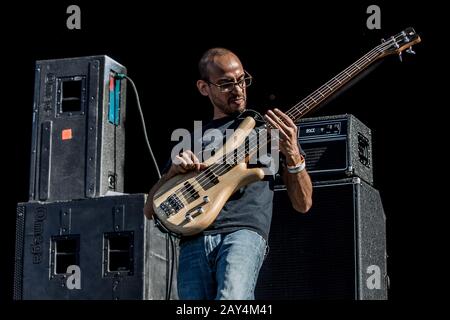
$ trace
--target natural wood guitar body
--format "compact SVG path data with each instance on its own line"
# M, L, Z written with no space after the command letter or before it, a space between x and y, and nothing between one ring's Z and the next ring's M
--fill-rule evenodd
M260 180L264 178L264 171L259 168L253 168L249 169L246 162L241 162L236 165L229 171L217 177L217 183L205 190L198 184L196 179L203 172L192 172L176 176L165 183L155 194L153 201L153 208L158 218L167 228L176 233L184 235L194 235L206 229L217 217L225 203L234 192L247 184ZM219 161L224 155L233 150L243 143L255 125L255 120L250 117L246 117L222 148L216 151L214 155L203 162L209 166ZM177 199L171 202L181 201L183 207L176 212L164 211L160 206L173 194L177 195ZM188 183L189 187L190 193L184 193L191 195L194 191L196 199L189 203L179 190Z

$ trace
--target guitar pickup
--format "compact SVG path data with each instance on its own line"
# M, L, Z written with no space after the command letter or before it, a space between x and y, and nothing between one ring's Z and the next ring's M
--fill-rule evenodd
M185 182L183 188L180 189L180 191L187 203L190 203L194 201L200 197L197 191L189 182Z
M168 217L180 211L184 206L183 202L180 200L176 194L171 194L167 199L167 200L161 203L160 208Z

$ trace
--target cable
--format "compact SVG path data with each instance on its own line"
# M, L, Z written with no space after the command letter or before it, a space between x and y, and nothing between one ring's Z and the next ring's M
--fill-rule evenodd
M175 246L173 238L169 233L168 237L170 241L171 247L172 259L172 265L170 269L170 274L168 284L169 282L169 287L168 287L166 300L170 300L172 289L173 280L174 268L176 264L176 257Z
M167 259L166 268L166 293L165 300L169 300L170 299L170 295L169 290L171 280L170 277L170 261L171 261L170 257L170 253L169 248L170 250L169 243L169 236L167 236L166 239L166 255Z
M137 89L132 79L126 75L122 73L117 73L114 77L121 79L126 78L131 84L133 88L136 98L137 104L141 119L141 121L143 128L145 138L147 146L155 166L158 175L158 179L162 178L161 177L161 174L156 160L154 155L148 138L147 131L143 114Z
M162 232L167 234L166 245L166 254L167 258L166 273L166 295L165 299L170 300L171 293L172 287L173 277L176 258L175 247L173 237L178 237L178 235L174 233L169 230L154 216L153 220L155 225ZM133 88L136 98L138 108L140 115L142 125L147 146L155 166L158 175L158 179L161 179L161 174L156 160L154 155L148 138L147 131L143 114L138 93L137 89L132 79L126 75L122 73L116 73L114 78L121 79L126 78L131 84Z

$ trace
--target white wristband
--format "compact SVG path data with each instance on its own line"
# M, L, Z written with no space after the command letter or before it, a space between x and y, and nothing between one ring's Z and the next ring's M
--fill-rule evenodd
M306 166L306 162L304 161L301 162L301 163L293 167L287 166L286 166L289 173L291 173L295 174L300 172L304 170Z

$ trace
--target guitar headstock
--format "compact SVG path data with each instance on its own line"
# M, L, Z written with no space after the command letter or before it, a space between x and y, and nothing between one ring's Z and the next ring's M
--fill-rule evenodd
M386 40L383 40L383 43L378 46L380 53L380 58L388 55L397 54L401 57L402 52L405 50L409 53L415 53L412 50L412 46L420 42L421 40L420 36L417 34L413 28L408 28L396 35Z

